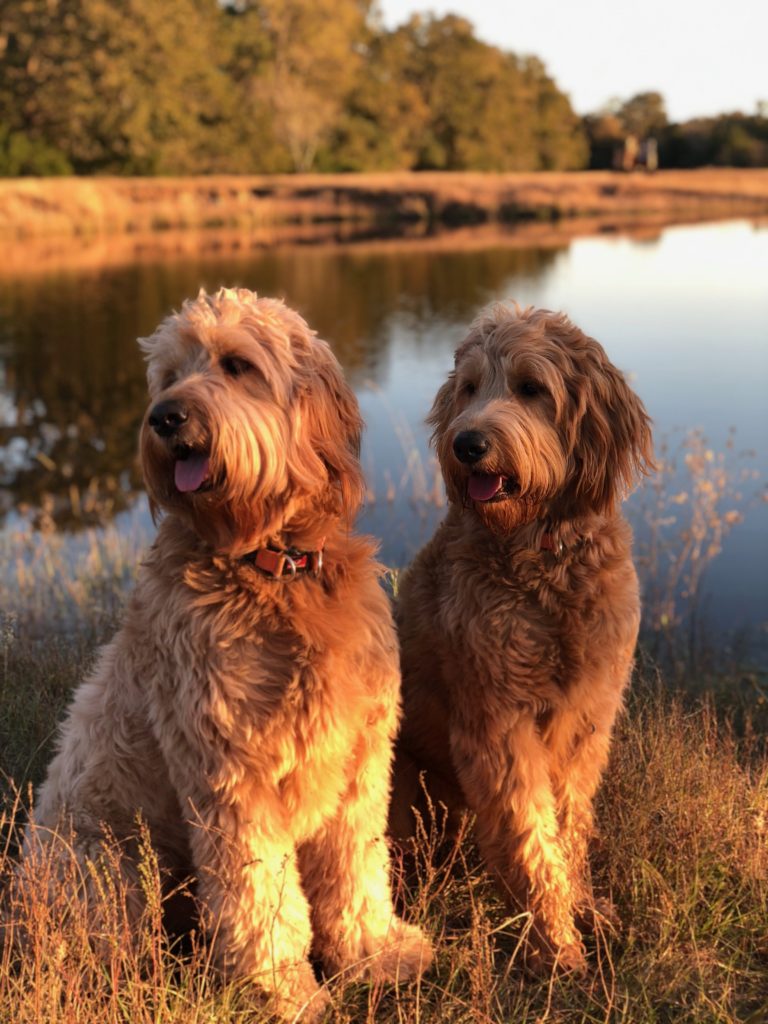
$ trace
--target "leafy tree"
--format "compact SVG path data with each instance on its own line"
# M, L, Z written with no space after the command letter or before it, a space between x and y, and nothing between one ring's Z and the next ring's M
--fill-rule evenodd
M232 100L232 134L236 136L230 149L230 170L251 173L286 173L294 169L291 156L278 128L276 115L270 101L264 80L271 54L271 45L260 9L254 4L236 6L223 8L220 30L220 39L225 58L224 69L231 86Z
M235 16L248 19L244 25L251 43L237 46L239 80L246 88L255 107L269 113L274 139L287 151L292 169L305 172L313 166L319 148L328 137L341 116L347 99L354 86L368 32L367 21L371 6L369 0L247 0L233 9Z
M515 59L475 38L470 22L452 15L441 18L415 16L398 31L409 39L411 54L411 78L417 82L430 115L430 127L418 154L416 167L462 170L502 170L536 166L537 157L530 111L536 99L526 91Z
M657 92L645 92L636 95L623 103L617 111L617 115L626 133L634 135L640 139L660 135L668 125L668 121L664 100L661 94Z
M376 21L375 0L158 0L5 0L0 38L0 122L8 127L6 167L67 168L51 154L60 153L78 173L162 173L419 168L502 170L581 167L586 159L583 132L568 102L537 59L522 60L476 39L471 23L455 16L416 16L391 33ZM18 160L22 139L36 152Z
M768 165L768 123L765 118L755 117L751 118L736 114L717 119L712 132L714 154L713 164L740 167L755 167Z
M0 68L0 118L35 141L45 141L65 153L77 171L114 171L126 173L184 172L217 168L222 150L217 131L225 118L226 81L211 59L211 40L216 31L219 12L214 0L126 0L117 4L108 0L5 0L3 26L5 57Z
M0 176L5 177L30 176L50 176L71 174L72 168L65 155L53 147L41 142L34 141L22 132L9 130L7 126L0 124Z
M660 148L660 161L662 166L688 168L712 163L714 155L713 148L713 119L695 119L683 124L671 125L663 135Z
M622 124L617 115L609 112L599 112L585 116L583 123L589 148L589 169L608 169L613 167L616 152L623 146L625 134Z
M589 155L589 147L580 119L573 110L567 96L558 89L554 81L546 72L544 65L534 56L523 62L523 72L536 98L536 105L533 117L538 157L536 167L547 170L564 170L587 166Z
M417 15L394 31L375 40L351 101L349 117L340 134L337 153L344 166L357 169L382 165L457 170L507 170L581 166L587 153L580 125L566 97L558 91L539 61L523 61L477 39L469 22L452 14L441 18Z
M603 169L615 166L616 156L620 157L628 137L633 136L639 143L650 137L661 139L668 137L668 123L664 99L659 92L643 92L623 101L619 98L613 98L600 110L585 117L583 123L589 146L589 168Z
M333 169L353 171L390 170L415 167L430 130L430 112L422 89L409 36L401 31L389 32L372 33L364 60L360 66L345 110L323 155L323 164Z
M670 125L661 136L660 154L662 165L669 167L694 167L706 165L734 166L747 167L768 166L768 118L759 115L747 116L737 112L712 118L698 118L679 124Z

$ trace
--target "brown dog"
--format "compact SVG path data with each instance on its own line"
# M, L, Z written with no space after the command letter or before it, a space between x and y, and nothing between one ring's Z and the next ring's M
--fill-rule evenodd
M447 517L402 579L396 613L401 643L405 714L396 765L393 833L406 836L414 825L410 808L425 810L430 801L420 799L421 772L434 806L474 811L480 848L513 907L531 910L529 952L531 962L580 969L585 957L575 918L588 918L595 910L585 871L587 843L592 824L592 800L607 759L612 725L630 674L640 615L637 577L630 556L631 532L616 508L625 490L651 461L650 423L642 404L599 345L558 313L498 306L478 319L456 353L455 368L437 394L429 420L450 503Z
M69 855L56 829L73 827L85 881L81 897L96 904L86 860L97 859L106 830L124 846L121 872L141 914L141 891L134 854L137 811L148 825L162 867L172 875L194 874L219 965L234 975L252 977L285 1015L317 1016L328 997L315 980L308 958L311 948L328 970L383 979L412 977L428 964L431 954L422 933L393 915L385 831L393 740L400 712L397 641L370 540L349 532L364 487L357 454L361 424L357 403L330 349L284 304L237 289L190 301L144 341L151 399L141 434L141 455L150 500L163 519L120 629L74 697L26 839L27 871L41 858Z

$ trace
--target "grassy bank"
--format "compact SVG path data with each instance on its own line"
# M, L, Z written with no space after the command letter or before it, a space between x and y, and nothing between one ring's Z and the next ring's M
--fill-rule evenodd
M60 270L85 273L168 261L250 259L270 250L299 252L309 247L316 252L353 248L358 257L382 254L392 250L434 254L464 252L482 252L491 249L560 249L579 237L619 232L632 240L655 240L670 222L669 217L646 215L616 218L585 215L552 221L522 221L515 224L486 223L452 228L420 222L400 225L397 231L377 231L375 225L352 222L266 225L252 228L171 228L161 231L134 231L119 234L55 235L24 235L4 238L0 279L28 279ZM680 214L674 220L675 224L687 223L689 219ZM698 217L691 215L690 222L699 223Z
M284 224L350 223L382 227L408 223L451 224L513 223L522 219L549 220L583 216L627 219L640 216L663 219L758 215L768 212L768 169L709 168L686 171L663 171L653 175L595 172L506 174L409 172L356 175L239 176L175 178L65 178L0 180L0 236L110 235L173 229L237 228L253 231Z
M615 901L622 924L620 934L599 936L590 946L592 973L585 979L531 981L522 971L518 950L519 922L509 920L479 865L470 836L447 856L452 866L429 867L426 856L435 837L424 838L419 878L403 895L410 916L423 922L438 947L436 965L420 984L399 989L332 983L333 1010L327 1019L341 1022L557 1022L561 1024L689 1022L763 1022L768 1016L768 757L748 725L736 735L705 697L667 693L649 666L640 668L626 714L620 719L611 765L599 798L600 833L592 858L595 888ZM26 783L39 780L50 755L54 731L71 689L92 662L95 645L111 635L127 587L133 578L142 540L109 532L98 535L73 558L59 536L6 535L3 555L10 569L0 587L0 630L0 746L4 784L0 879L11 872L14 832L23 817ZM87 922L74 913L66 922L44 911L43 884L31 896L32 940L22 958L6 946L0 953L0 1020L21 1024L142 1024L258 1022L271 1019L246 987L223 986L212 971L204 944L195 941L183 950L169 949L160 925L155 866L147 852L145 878L150 908L138 942L127 942L120 891L104 887L108 923L98 959L92 951ZM23 795L18 804L11 779Z

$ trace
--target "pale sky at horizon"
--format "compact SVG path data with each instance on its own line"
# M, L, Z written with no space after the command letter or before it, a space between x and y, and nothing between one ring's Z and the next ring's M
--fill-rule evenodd
M509 0L379 0L386 27L393 28L414 13L430 10L439 15L451 12L463 16L473 24L478 37L502 49L540 57L560 88L569 94L575 110L582 115L602 107L611 97L627 98L643 91L659 91L665 97L668 115L674 121L738 110L754 115L758 100L768 101L768 0L639 0L530 0L525 4Z

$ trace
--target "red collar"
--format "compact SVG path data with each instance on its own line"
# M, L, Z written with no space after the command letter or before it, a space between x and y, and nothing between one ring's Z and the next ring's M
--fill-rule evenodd
M540 541L540 549L550 551L559 557L562 553L564 548L562 541L556 540L551 532L546 532L542 534Z
M264 575L275 580L291 581L299 576L308 573L317 579L322 571L324 540L317 551L300 551L293 547L285 550L270 546L254 550L241 557L240 561L250 564Z

